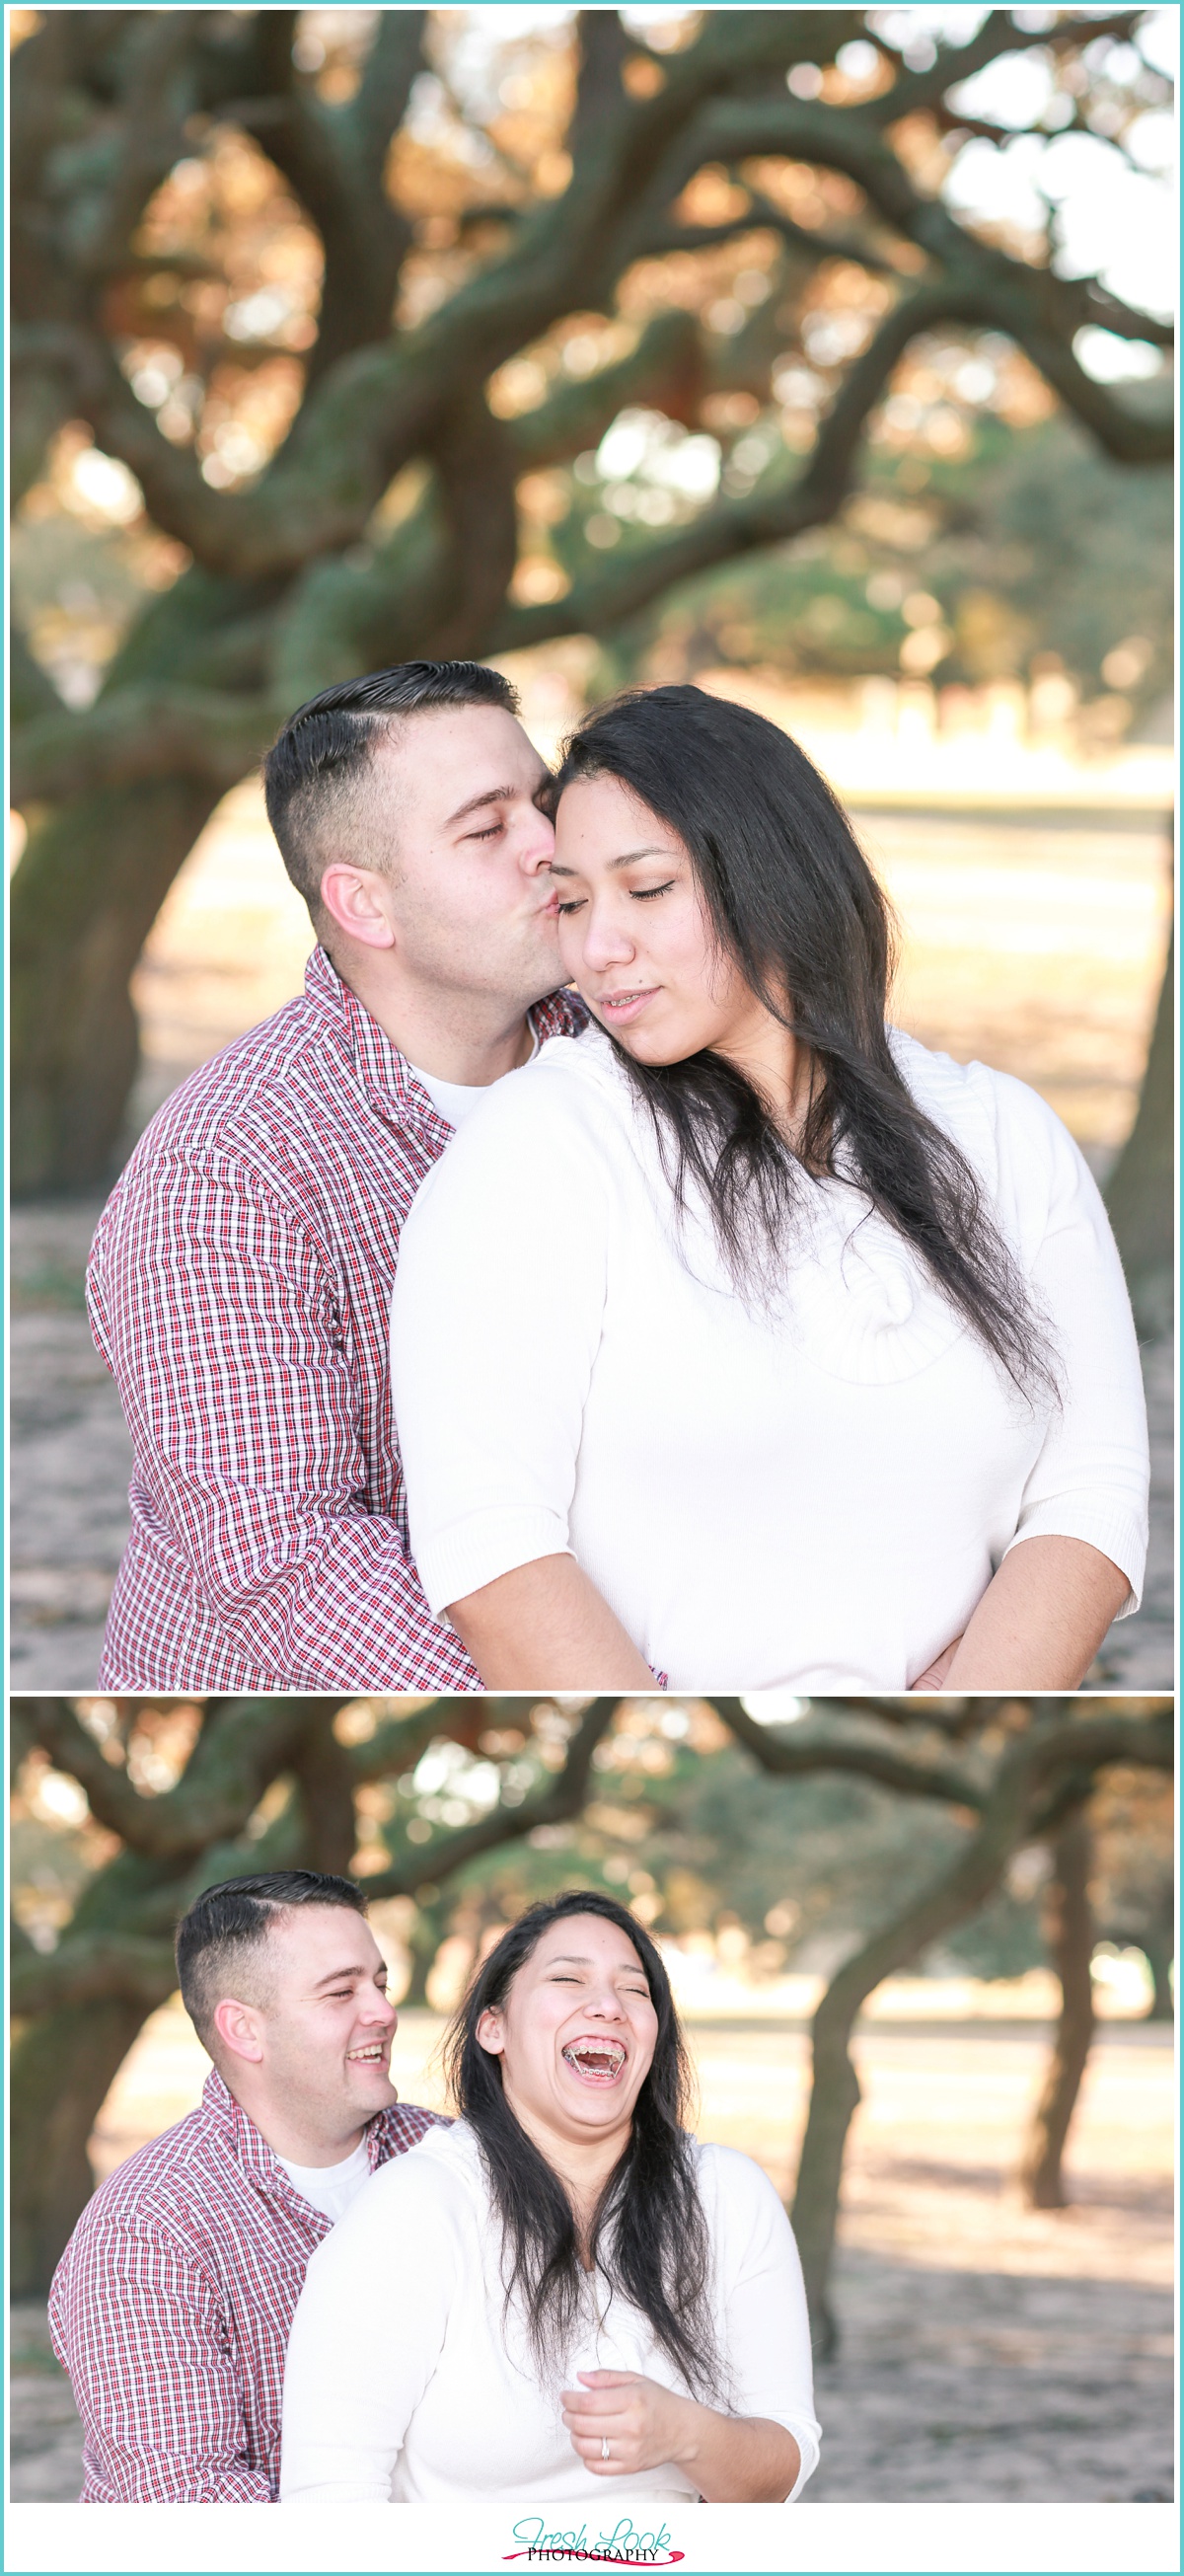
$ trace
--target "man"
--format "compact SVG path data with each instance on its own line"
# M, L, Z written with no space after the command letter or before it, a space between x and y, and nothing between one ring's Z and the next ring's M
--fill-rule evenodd
M87 1292L95 1341L118 1383L133 1442L132 1526L109 1612L100 1682L107 1690L480 1689L479 1677L454 1631L431 1618L410 1558L388 1387L388 1315L400 1230L416 1190L465 1111L544 1039L585 1025L579 1001L554 989L558 970L551 826L537 803L547 772L517 720L510 684L482 665L410 663L326 691L291 718L264 764L268 813L289 873L308 903L318 939L302 996L190 1077L151 1122L108 1204L93 1246Z
M178 1927L177 1962L182 1998L213 2063L199 2110L128 2160L91 2199L70 2240L52 2284L49 2321L55 2351L69 2375L85 2434L83 2502L267 2503L277 2498L284 2356L310 2255L376 2167L411 2147L436 2123L433 2113L398 2105L388 2065L397 2016L386 1995L386 1970L353 1881L295 1869L231 1881L202 1895Z

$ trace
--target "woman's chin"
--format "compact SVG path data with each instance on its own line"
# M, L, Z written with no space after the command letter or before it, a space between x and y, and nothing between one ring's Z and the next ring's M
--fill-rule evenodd
M648 1029L642 1024L617 1028L609 1018L593 1013L600 1025L635 1061L647 1067L660 1068L683 1060L696 1050L693 1042L681 1042L667 1033Z

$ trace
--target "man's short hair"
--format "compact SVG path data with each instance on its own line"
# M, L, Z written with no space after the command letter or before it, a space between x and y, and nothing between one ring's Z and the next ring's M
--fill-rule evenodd
M356 1882L339 1876L297 1869L241 1877L205 1890L181 1920L176 1934L176 1963L182 2000L203 2043L210 2048L216 2004L230 1996L239 1997L244 1982L255 1991L240 1996L244 2000L262 2000L268 1988L266 1944L277 1917L287 1910L309 1905L344 1907L364 1915L367 1901Z
M321 927L320 891L330 831L339 839L360 831L360 792L370 765L373 748L396 720L433 708L488 704L518 713L518 694L503 674L480 663L415 661L396 665L326 689L296 710L266 756L263 771L267 814L290 878L309 906L315 927ZM358 864L375 864L359 847Z

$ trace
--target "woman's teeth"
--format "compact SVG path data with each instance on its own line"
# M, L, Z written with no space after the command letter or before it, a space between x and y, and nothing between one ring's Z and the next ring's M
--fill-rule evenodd
M562 2050L563 2058L584 2082L607 2083L615 2080L624 2067L626 2052L618 2043L585 2041L570 2044Z

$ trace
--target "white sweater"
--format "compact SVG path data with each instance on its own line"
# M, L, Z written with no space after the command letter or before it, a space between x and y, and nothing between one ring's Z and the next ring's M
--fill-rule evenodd
M285 2368L280 2502L577 2501L602 2505L615 2488L586 2469L563 2424L558 2398L578 2369L632 2370L681 2388L645 2317L590 2275L585 2324L562 2382L542 2388L516 2311L505 2321L499 2233L475 2135L459 2122L380 2168L312 2257L295 2315ZM729 2148L700 2145L694 2152L714 2264L710 2306L731 2383L731 2412L783 2423L798 2442L803 2461L795 2495L817 2463L820 2435L813 2411L810 2343L800 2265L788 2220L770 2181L750 2159ZM681 2467L670 2465L628 2479L615 2492L685 2501L698 2493Z
M897 1233L843 1180L814 1185L776 1316L745 1303L725 1276L705 1215L680 1230L649 1117L602 1032L546 1043L533 1063L495 1085L426 1179L403 1232L392 1313L393 1388L414 1553L434 1612L531 1559L572 1551L650 1664L679 1689L903 1690L961 1630L1011 1544L1040 1534L1079 1537L1111 1557L1138 1595L1146 1553L1147 1438L1137 1346L1122 1271L1097 1188L1067 1130L1034 1090L978 1064L963 1067L894 1032L896 1059L918 1105L961 1146L1050 1326L1059 1358L1061 1404L1021 1398Z

